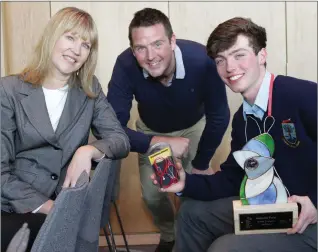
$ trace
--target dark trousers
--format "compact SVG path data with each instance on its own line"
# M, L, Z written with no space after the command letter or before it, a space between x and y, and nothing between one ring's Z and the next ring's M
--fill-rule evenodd
M27 223L30 230L30 236L27 251L30 251L36 237L41 227L45 220L46 216L45 214L35 213L37 214L30 213L22 214L12 213L8 213L1 210L1 252L5 252L11 240L18 230L22 227L23 223Z
M298 234L288 235L284 233L272 234L234 235L234 226L232 201L238 199L238 197L232 197L208 202L189 200L185 201L181 206L177 220L176 243L176 252L266 252L312 252L317 251L317 224L309 225L303 234Z

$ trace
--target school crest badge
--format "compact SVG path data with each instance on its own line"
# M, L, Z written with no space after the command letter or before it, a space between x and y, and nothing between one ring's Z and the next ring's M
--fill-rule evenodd
M293 122L289 119L290 120L284 120L282 123L283 136L283 140L285 143L291 147L295 147L294 148L298 146L300 142L299 141L297 138L297 136L295 126Z

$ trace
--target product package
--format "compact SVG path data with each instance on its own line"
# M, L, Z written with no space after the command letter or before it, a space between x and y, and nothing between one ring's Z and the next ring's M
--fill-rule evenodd
M166 188L173 184L178 182L179 180L179 176L175 166L174 157L173 159L172 151L169 144L165 143L158 143L154 145L149 148L148 153L148 158L153 169L156 175L157 180L161 188Z

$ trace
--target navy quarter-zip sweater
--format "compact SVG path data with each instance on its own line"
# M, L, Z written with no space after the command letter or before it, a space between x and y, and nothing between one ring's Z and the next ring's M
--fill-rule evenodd
M276 120L274 125L269 132L272 136L275 142L275 151L273 157L275 160L274 165L278 173L291 195L308 196L317 208L317 83L307 81L285 76L278 75L274 82L272 104L272 114ZM232 152L242 149L246 142L245 135L245 122L243 116L243 108L241 106L234 116L232 124L232 132L231 153L226 162L221 165L221 171L209 176L197 175L186 175L186 184L181 196L186 196L200 200L213 200L233 196L239 196L239 188L245 172L238 165L233 157ZM289 119L295 125L296 133L299 143L297 147L292 147L285 143L282 126L282 122ZM260 134L257 125L252 119L248 119L247 124L247 138L248 140ZM267 111L262 120L257 119L259 126L263 129L263 122L267 114ZM272 120L267 120L266 127L268 129Z
M216 70L215 62L208 57L204 46L196 42L185 40L177 40L177 44L181 51L185 70L185 75L184 79L173 79L171 86L166 87L158 81L150 77L146 79L133 54L130 48L127 49L119 55L114 67L112 77L109 83L107 98L114 109L120 122L129 137L132 151L144 153L148 150L152 136L139 132L133 130L127 127L130 116L133 98L137 101L139 115L142 121L151 129L157 132L166 133L186 129L194 125L205 115L206 117L206 125L200 140L197 153L191 164L196 168L201 170L208 168L210 160L221 141L229 122L229 111L226 94L225 87Z

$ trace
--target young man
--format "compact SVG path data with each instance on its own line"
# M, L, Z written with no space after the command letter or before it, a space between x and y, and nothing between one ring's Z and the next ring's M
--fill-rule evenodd
M136 12L129 26L129 33L130 47L118 56L109 85L107 98L117 114L119 120L130 138L131 150L139 153L139 168L143 197L154 218L155 223L161 232L161 241L156 251L171 251L174 243L174 214L172 205L166 195L160 194L156 186L151 183L149 177L153 172L146 153L150 146L159 142L165 142L171 145L174 156L182 159L184 166L188 172L207 174L210 160L221 141L229 121L229 111L224 84L217 73L215 62L208 57L204 46L195 42L186 40L176 40L169 20L166 15L155 9L147 8ZM136 123L137 131L127 128L133 98L137 100L140 119Z
M178 252L220 252L289 251L302 252L317 251L317 121L317 83L285 76L275 75L271 86L271 74L266 69L266 30L254 23L250 19L238 18L233 18L221 24L213 31L208 40L207 47L209 56L215 60L220 77L233 92L241 93L244 99L243 104L233 117L231 152L226 162L221 165L221 171L209 176L195 175L186 174L179 163L180 182L163 191L180 192L184 195L200 201L191 200L184 202L179 212L176 245ZM296 202L302 205L298 221L287 233L254 235L234 235L233 212L232 201L239 198L240 185L243 179L244 172L234 159L232 153L243 148L247 141L259 135L265 131L273 137L275 143L274 164L278 174L290 193L289 202Z

